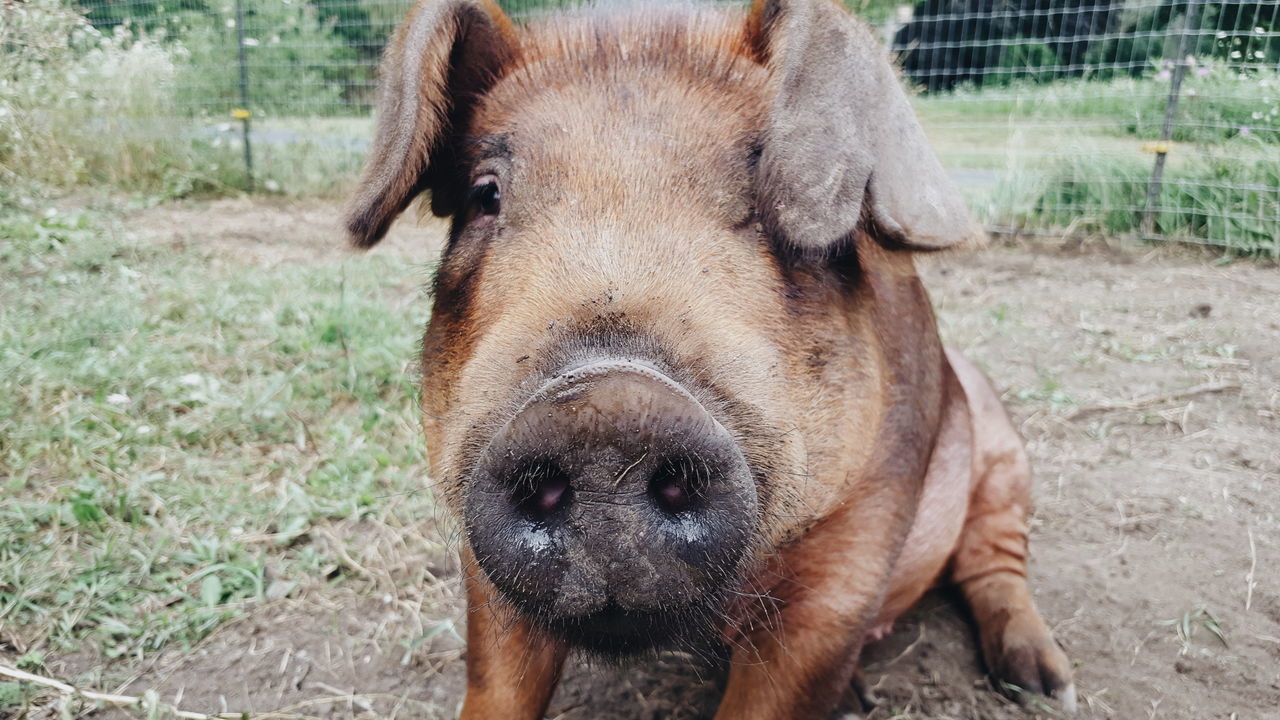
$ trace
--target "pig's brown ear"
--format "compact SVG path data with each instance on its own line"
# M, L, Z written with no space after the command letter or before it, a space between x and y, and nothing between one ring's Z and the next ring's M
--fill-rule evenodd
M776 94L762 142L757 193L761 215L771 233L801 250L828 251L847 239L866 214L876 227L870 229L884 242L913 249L941 249L977 235L963 199L930 148L885 50L869 30L833 0L756 0L747 25L747 41L770 71Z
M514 28L494 0L419 0L402 22L386 50L382 61L376 133L360 182L348 208L344 223L353 244L366 248L380 241L392 222L422 190L432 190L432 211L439 216L451 214L459 198L453 185L457 151L455 133L461 131L469 121L476 99L491 87L517 50Z

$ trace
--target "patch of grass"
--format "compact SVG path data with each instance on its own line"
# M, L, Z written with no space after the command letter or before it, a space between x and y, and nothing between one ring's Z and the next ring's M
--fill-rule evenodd
M266 191L292 196L327 196L344 197L358 176L364 161L368 145L374 135L372 115L356 117L307 117L275 116L259 119L254 125L254 155L259 187ZM229 139L239 153L239 129L237 125Z
M1019 403L1047 403L1054 411L1079 406L1078 402L1062 385L1058 380L1042 372L1039 385L1032 387L1025 387L1012 392L1012 398Z
M1168 79L1122 77L1104 80L1088 78L1047 83L1024 80L1002 87L977 88L967 85L952 92L917 96L914 103L922 116L935 122L984 124L1003 123L1026 126L1041 124L1085 130L1089 134L1154 140L1160 138L1169 90ZM1280 141L1280 73L1261 71L1238 72L1225 68L1207 66L1191 69L1184 80L1172 139L1176 142L1218 143L1244 135L1268 144Z
M28 697L28 691L22 684L14 682L0 682L0 710L12 708L20 708L25 705Z
M1143 147L1160 136L1168 90L1168 80L1117 78L1108 80L1079 80L1040 84L1021 82L1004 88L962 88L954 92L915 97L914 102L936 150L957 179L980 218L992 225L1053 232L1087 232L1116 237L1139 233L1154 156ZM1155 235L1219 246L1232 253L1276 255L1280 248L1280 167L1274 148L1280 140L1280 76L1273 72L1237 72L1202 66L1187 75L1158 204Z
M217 163L196 163L199 152L174 116L173 89L176 70L172 51L146 37L133 38L124 33L106 36L89 25L78 12L55 0L33 0L0 8L0 93L0 184L38 188L63 188L81 185L107 185L124 190L176 196L219 188L224 180L215 173Z
M1157 235L1223 247L1228 252L1280 257L1280 159L1273 157L1248 160L1236 155L1220 157L1207 156L1167 168L1156 203L1154 230ZM1001 209L1007 220L1018 226L1058 227L1117 236L1137 234L1141 228L1151 170L1147 163L1116 158L1081 157L1059 159L1037 173L1018 173L1006 180L1012 192L1023 196Z
M231 103L188 95L201 88L225 94L237 88L194 84L191 50L163 35L120 29L106 35L60 0L33 0L0 7L0 148L0 205L14 205L24 198L43 198L82 188L103 189L132 194L148 205L171 198L237 193L246 187L239 128L228 120ZM279 119L259 113L263 123L255 120L257 186L265 191L292 195L340 193L357 174L371 130L369 117L336 120L316 129L322 120ZM312 86L287 73L273 87L277 94ZM234 74L235 66L206 60L203 71ZM315 105L299 94L293 111L306 112ZM334 125L352 130L336 136L327 129ZM284 100L279 98L267 105L277 109Z
M224 620L269 596L275 584L314 582L341 575L343 549L314 539L314 532L331 524L383 519L393 511L404 524L428 517L434 508L425 487L424 450L416 419L415 378L410 366L428 303L418 313L399 310L386 298L412 291L423 281L422 270L397 259L377 256L266 268L228 264L201 247L149 244L135 239L107 214L51 211L46 213L0 212L0 276L0 476L0 639L32 663L49 651L76 648L111 657L144 655L171 643L191 644Z

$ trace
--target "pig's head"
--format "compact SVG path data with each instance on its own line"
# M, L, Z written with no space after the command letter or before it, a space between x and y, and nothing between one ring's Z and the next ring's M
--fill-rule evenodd
M642 649L707 628L759 558L803 529L836 491L816 478L815 447L804 436L825 390L841 381L812 360L812 340L848 331L857 272L852 236L870 232L887 247L940 248L969 234L963 206L927 146L887 60L870 35L830 0L771 0L750 11L677 9L598 12L515 27L488 0L422 0L400 27L385 57L377 139L346 222L355 244L370 247L418 193L429 190L432 211L453 221L436 277L433 316L423 345L424 421L434 479L443 501L460 517L469 553L505 599L539 624L578 645L612 653Z

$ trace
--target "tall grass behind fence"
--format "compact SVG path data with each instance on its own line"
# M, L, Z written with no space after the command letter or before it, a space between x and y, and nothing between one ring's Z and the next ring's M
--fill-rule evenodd
M1280 255L1280 0L924 0L913 5L877 0L845 0L874 25L899 59L929 136L980 217L993 229L1012 232L1127 236L1206 243L1233 251ZM293 193L340 191L355 176L369 140L378 56L412 0L77 0L0 0L0 180L32 180L50 186L105 182L162 195L245 187L253 176L258 191ZM504 0L508 12L525 20L580 0Z
M1280 2L1199 2L1195 0L1076 0L929 0L900 10L885 30L908 78L925 91L916 99L923 120L945 162L963 184L980 216L996 230L1134 235L1206 243L1251 252L1280 254Z

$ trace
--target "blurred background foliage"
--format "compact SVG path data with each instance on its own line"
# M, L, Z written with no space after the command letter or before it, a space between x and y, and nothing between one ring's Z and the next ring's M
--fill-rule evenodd
M871 23L901 63L907 81L920 91L915 104L937 150L969 195L976 213L995 230L1135 234L1144 206L1140 167L1152 164L1147 142L1160 139L1174 75L1183 75L1171 134L1170 183L1158 192L1156 236L1213 244L1234 251L1274 253L1280 234L1280 79L1280 1L1258 0L1195 3L1185 0L922 0L914 5L882 0L844 0ZM235 193L248 188L239 123L230 116L242 105L251 113L257 190L295 195L342 193L357 173L368 143L379 56L411 0L241 0L243 27L238 27L236 0L13 0L0 8L0 206L89 187L127 192L146 202L189 195ZM503 0L504 8L520 19L582 0ZM244 36L248 102L241 102L240 34Z

